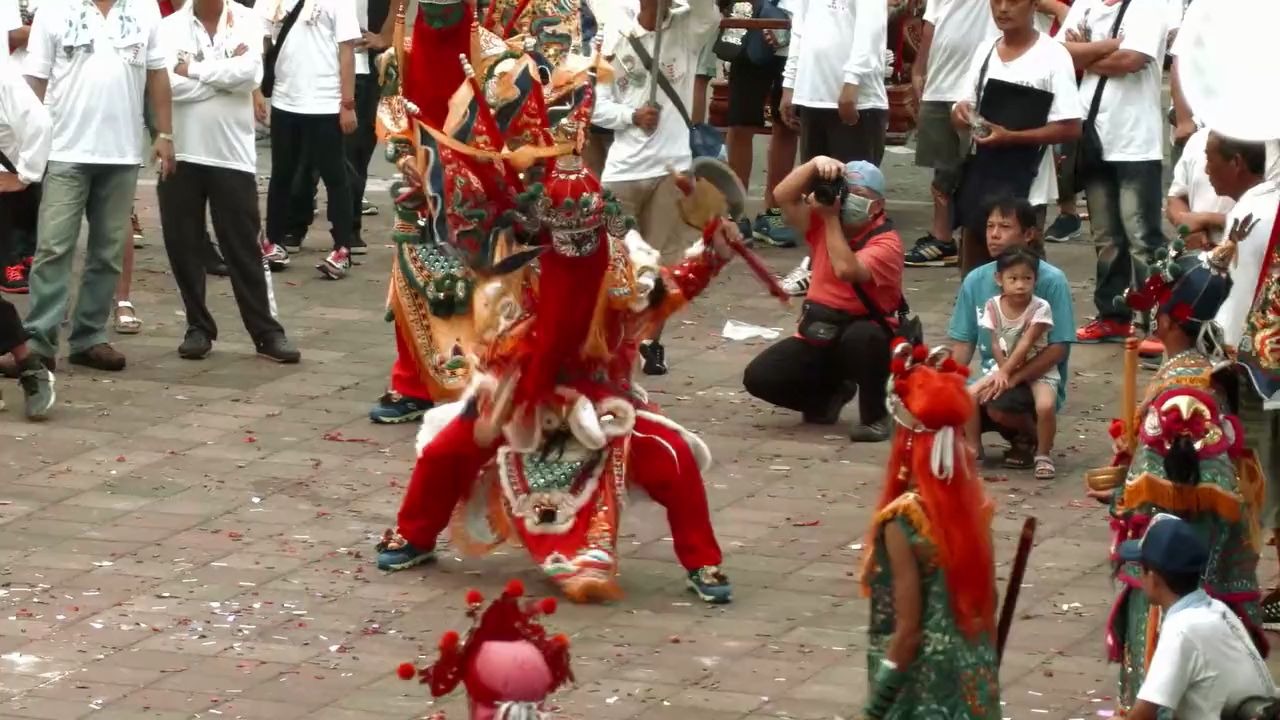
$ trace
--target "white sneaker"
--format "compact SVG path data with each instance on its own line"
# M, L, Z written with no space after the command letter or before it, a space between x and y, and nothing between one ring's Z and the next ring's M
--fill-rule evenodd
M780 284L783 290L793 297L800 297L806 295L811 283L810 257L805 257L800 264L780 280Z
M261 247L263 258L273 272L285 269L291 260L288 251L281 245L272 243L263 237Z
M344 278L348 273L352 265L349 251L344 248L340 248L331 252L316 268L325 276L330 279L336 280Z

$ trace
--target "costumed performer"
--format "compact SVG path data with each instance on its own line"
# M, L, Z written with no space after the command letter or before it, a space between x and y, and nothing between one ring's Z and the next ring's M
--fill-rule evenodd
M544 712L545 698L573 679L570 665L569 640L563 633L550 637L538 620L539 616L553 615L557 607L554 598L523 602L524 589L520 580L511 580L502 595L482 611L483 597L476 589L467 592L466 601L472 625L464 639L455 631L448 631L440 639L438 660L421 670L411 663L402 663L396 672L404 680L416 678L428 686L433 697L446 696L462 683L467 693L470 720L541 720L552 717ZM429 720L445 720L445 713L435 713Z
M884 490L872 522L862 574L863 590L871 599L868 656L869 689L864 714L871 719L963 718L997 720L1001 717L996 642L996 589L991 530L992 504L983 491L974 454L961 439L964 426L976 409L965 387L968 369L957 365L946 348L928 349L899 340L893 351L888 405L896 426Z
M533 282L502 300L521 309L507 315L486 350L485 370L461 401L430 410L419 435L419 456L393 532L389 530L379 546L378 567L397 571L434 559L437 540L457 511L451 540L463 553L486 553L514 535L548 576L574 601L603 601L618 598L616 537L627 490L639 489L666 508L677 557L687 573L688 586L704 601L723 604L731 599L731 584L719 568L723 556L712 528L702 474L711 461L703 441L658 412L632 378L641 337L701 293L742 243L735 226L717 214L728 203L702 180L683 179L685 221L703 229L703 237L675 267L659 267L657 253L642 240L578 155L589 127L594 82L554 134L555 147L567 147L569 154L538 161L517 172L508 153L467 148L436 134L450 196L445 208L449 214L483 210L487 216L515 219L514 234L542 248ZM476 138L497 137L486 103L476 104Z
M456 90L467 82L459 55L469 55L473 66L480 72L486 89L485 98L496 110L501 103L522 103L521 87L509 86L506 96L494 95L495 86L525 53L536 56L539 71L560 81L557 92L569 92L575 82L580 84L587 59L564 52L560 42L580 42L580 34L546 33L520 37L500 36L478 25L472 0L420 0L411 41L404 39L404 6L402 1L396 18L395 53L387 53L381 70L384 96L379 109L379 131L386 143L388 159L400 170L405 179L392 185L396 218L393 230L396 252L388 298L388 316L394 323L397 351L388 389L368 414L375 423L396 424L418 420L434 403L456 400L471 380L471 356L479 351L475 315L482 310L485 278L449 249L443 237L460 229L449 227L441 207L444 194L437 155L422 138L422 127L436 128L467 141L470 128L465 119L455 118ZM472 235L498 258L502 253L489 222L479 221ZM564 11L577 18L577 0L564 0ZM576 72L557 72L549 53ZM577 31L578 23L566 21L561 29Z
M1140 565L1120 560L1116 550L1122 542L1142 538L1152 518L1162 512L1178 516L1192 525L1212 551L1201 582L1206 593L1230 606L1241 618L1264 657L1268 648L1259 623L1259 588L1256 573L1260 544L1257 509L1262 497L1262 477L1253 455L1244 453L1244 438L1238 419L1228 412L1227 396L1233 377L1225 358L1221 328L1212 320L1231 289L1229 270L1237 244L1248 231L1237 225L1216 249L1200 257L1187 253L1181 240L1174 240L1171 254L1161 249L1154 271L1141 288L1127 292L1125 300L1135 312L1156 312L1156 334L1166 348L1166 359L1147 388L1134 416L1111 424L1117 455L1112 467L1123 469L1124 484L1111 489L1091 485L1090 495L1109 504L1113 534L1111 555L1121 587L1107 626L1108 659L1120 663L1120 712L1132 709L1158 638L1160 613L1144 593Z

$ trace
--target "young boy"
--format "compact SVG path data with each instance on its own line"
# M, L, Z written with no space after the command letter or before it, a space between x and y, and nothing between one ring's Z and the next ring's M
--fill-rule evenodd
M31 185L39 182L44 173L52 142L51 119L45 107L28 85L14 63L0 61L0 179L0 194L23 192ZM28 336L16 308L6 300L0 298L0 356L12 354L16 362L19 379L26 397L26 416L33 420L44 420L54 401L52 374L26 346Z
M995 279L1001 290L999 295L988 300L978 321L979 326L988 332L995 363L981 379L970 387L970 393L980 400L1011 386L1009 380L1048 346L1048 333L1054 326L1051 306L1045 299L1034 294L1040 263L1039 258L1024 246L1014 246L997 256ZM1052 479L1057 473L1050 455L1056 433L1056 412L1057 390L1062 377L1055 365L1035 376L1022 372L1023 382L1029 386L1034 402L1037 447L1034 459L1036 479ZM980 418L975 414L971 426L971 436L977 437L980 430Z
M1157 515L1142 539L1125 541L1119 548L1120 559L1141 564L1143 592L1164 612L1159 638L1135 704L1127 716L1131 720L1156 720L1163 708L1187 719L1228 717L1243 701L1255 697L1274 697L1277 691L1267 667L1238 616L1230 607L1209 596L1201 586L1203 573L1210 557L1208 549L1192 525L1174 515Z

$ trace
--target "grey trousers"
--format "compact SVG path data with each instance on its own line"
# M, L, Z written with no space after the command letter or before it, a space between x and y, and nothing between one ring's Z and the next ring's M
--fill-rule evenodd
M87 216L89 227L86 255L76 303L71 318L71 330L68 340L70 352L77 353L108 341L107 326L112 313L115 289L122 267L124 244L129 238L128 223L137 183L138 165L103 165L50 161L44 180L38 222L38 242L30 279L30 307L25 323L32 352L45 357L55 357L59 345L58 333L69 303L73 261L83 215Z

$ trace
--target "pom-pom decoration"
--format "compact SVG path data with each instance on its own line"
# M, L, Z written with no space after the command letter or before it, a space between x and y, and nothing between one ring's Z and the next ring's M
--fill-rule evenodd
M482 609L483 598L477 590L467 592L468 615L474 623L464 638L454 631L448 631L441 637L439 658L419 673L434 697L445 696L463 682L473 702L493 704L510 698L502 698L502 684L491 678L478 676L474 661L482 646L489 642L531 645L545 662L549 686L545 691L549 694L573 679L568 648L568 638L562 635L551 637L537 620L538 616L553 614L557 607L553 598L521 602L526 589L520 580L512 580L504 587L504 592L487 607Z
M520 597L524 595L524 584L518 579L513 579L509 581L504 590L504 594L511 597L516 598Z
M1193 309L1188 303L1177 303L1170 311L1170 317L1176 322L1180 324L1185 323L1192 319L1193 315Z
M400 664L397 668L397 675L402 680L411 680L417 673L417 668L411 663L406 662Z
M1123 420L1119 419L1113 419L1108 429L1108 434L1114 439L1118 439L1125 433L1125 424Z

